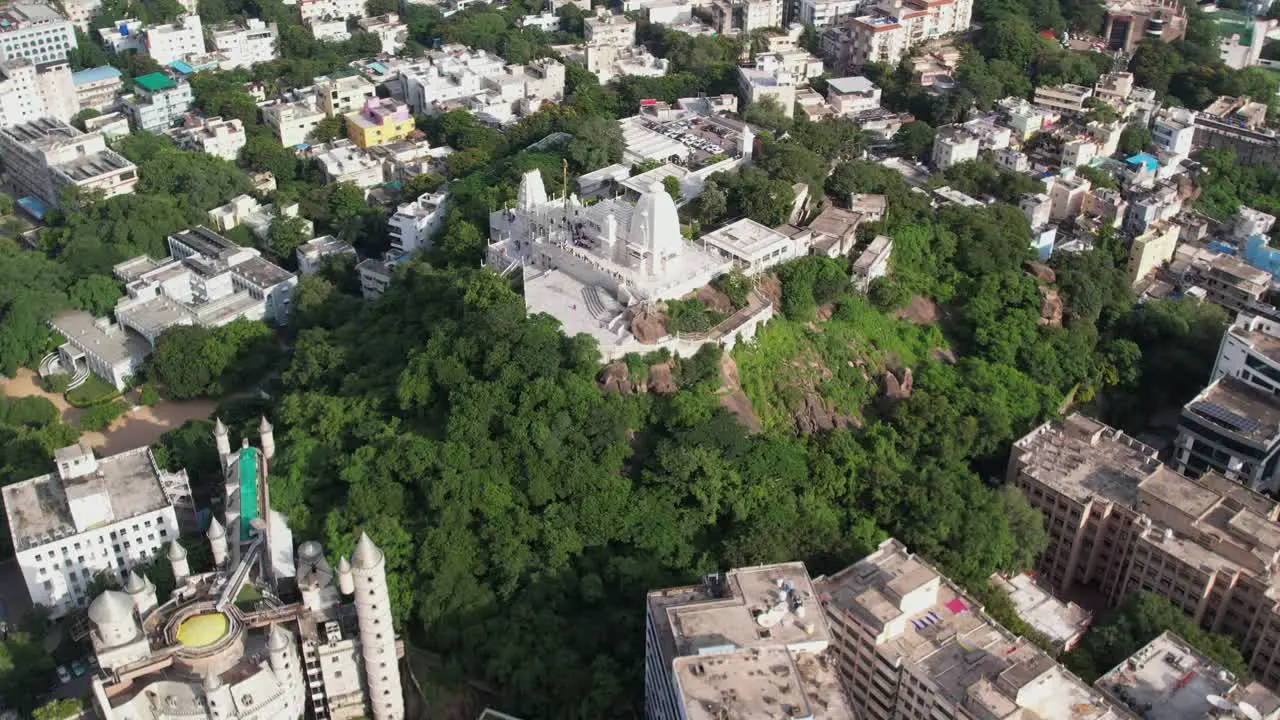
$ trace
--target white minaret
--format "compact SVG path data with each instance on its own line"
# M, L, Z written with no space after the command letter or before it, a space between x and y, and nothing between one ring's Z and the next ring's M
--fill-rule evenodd
M214 435L215 443L220 463L225 463L227 457L230 453L230 448L228 431L225 425L219 417L215 422Z
M228 547L225 528L216 517L211 517L211 522L206 534L211 546L214 563L219 568L224 567L228 554Z
M186 580L190 575L187 553L183 547L175 540L170 543L168 556L175 579L176 585L180 587L185 584Z
M362 532L351 558L351 564L361 648L373 720L404 720L404 708L390 603L386 580L384 555L374 544L366 533Z
M338 587L341 594L348 597L354 593L354 580L351 566L346 556L341 556L338 565Z
M93 622L97 632L97 638L103 648L114 648L133 642L142 634L135 616L136 609L129 595L120 591L108 590L98 596L90 605L88 612L89 619Z
M752 160L754 140L754 134L749 125L744 123L741 138L742 145L741 150L742 159L744 163L748 163Z
M269 626L267 647L269 654L269 661L272 668L279 678L285 677L296 663L292 662L291 653L292 643L288 633L278 625L273 623Z
M273 428L264 415L261 419L259 427L261 451L268 462L273 459L275 453L275 449L273 433Z
M125 589L133 601L139 617L143 617L152 609L158 605L156 588L149 578L130 569L126 580Z

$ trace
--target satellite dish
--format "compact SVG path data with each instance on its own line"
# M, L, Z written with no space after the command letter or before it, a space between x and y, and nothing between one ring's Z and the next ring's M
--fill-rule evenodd
M1262 714L1252 705L1246 702L1241 702L1236 709L1249 720L1263 720Z
M1233 703L1222 696L1211 694L1206 697L1206 701L1215 708L1222 710L1229 710L1233 709Z

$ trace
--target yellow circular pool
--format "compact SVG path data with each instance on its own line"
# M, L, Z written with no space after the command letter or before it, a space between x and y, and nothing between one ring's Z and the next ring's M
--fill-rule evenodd
M224 614L216 612L210 612L192 616L181 621L177 629L177 640L183 646L189 648L200 648L209 646L219 641L227 632L229 624L227 618Z

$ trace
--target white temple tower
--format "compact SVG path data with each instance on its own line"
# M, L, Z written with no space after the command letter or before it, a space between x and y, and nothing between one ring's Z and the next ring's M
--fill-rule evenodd
M228 556L228 546L225 528L219 521L216 516L211 518L209 527L206 533L210 543L213 559L215 566L219 568L224 567Z
M361 653L364 663L372 720L404 720L404 706L390 603L385 572L385 558L366 533L362 532L351 558L356 610L359 628Z
M339 560L337 571L338 571L338 586L339 590L342 595L349 596L354 593L354 580L350 563L346 557L342 556Z
M180 587L185 584L186 580L190 575L189 565L186 550L179 544L177 540L173 540L170 544L168 556L175 579L176 585Z
M273 427L263 414L259 425L260 441L261 450L268 463L274 458L275 450L273 431Z
M139 617L143 617L152 609L158 606L156 586L145 576L130 569L125 584L125 590L132 599Z
M227 457L230 453L230 447L228 430L220 418L216 418L214 432L214 436L217 452L221 463L225 463Z

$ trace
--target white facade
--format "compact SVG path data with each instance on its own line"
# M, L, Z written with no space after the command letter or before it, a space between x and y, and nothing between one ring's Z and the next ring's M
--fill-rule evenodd
M868 3L863 0L799 0L794 6L796 10L791 22L799 22L816 27L826 27L859 14Z
M179 147L203 152L230 161L235 161L247 141L242 121L238 119L225 120L219 116L203 119L196 118L188 126L174 130L169 133Z
M828 81L827 100L837 114L848 117L879 109L881 100L881 88L863 76L853 77L833 78Z
M366 150L360 148L347 138L311 147L311 155L320 166L328 183L351 183L362 189L368 189L381 184L385 181L383 163Z
M408 26L399 20L398 14L394 13L364 18L358 22L359 28L379 38L381 46L381 53L391 55L398 53L405 47L408 39Z
M625 16L620 14L602 14L584 19L584 34L586 42L621 47L630 47L635 44L636 34L636 23Z
M730 260L746 275L754 276L772 267L808 253L808 247L790 237L748 218L743 218L703 235L698 239L704 247L719 254L722 258Z
M412 202L401 204L388 220L392 251L412 253L430 247L433 236L442 228L447 212L447 192L441 191L433 193L425 193Z
M385 559L381 550L376 547L366 534L362 533L352 554L350 563L354 584L354 595L360 631L360 645L368 688L369 702L373 720L403 720L404 706L400 680L395 634L392 625L392 613L385 572Z
M278 57L278 29L275 23L268 25L258 18L249 18L245 27L236 26L212 31L213 51L226 55L227 59L222 64L222 69L243 68L249 67L257 63L270 61Z
M1185 108L1164 108L1157 113L1152 126L1152 143L1158 148L1168 153L1179 156L1185 156L1190 154L1195 131L1196 112Z
M1035 90L1033 101L1036 105L1059 112L1079 113L1085 110L1085 102L1093 96L1093 88L1071 84L1064 84L1059 86L1038 86Z
M535 110L545 102L559 102L563 97L565 81L565 67L557 61L546 58L533 61L525 65L506 65L503 60L482 50L474 51L460 45L447 45L438 50L428 52L424 60L402 69L400 75L406 101L414 112L434 115L456 108L462 108L504 124Z
M132 192L138 181L137 167L126 159L108 148L101 134L80 132L66 123L49 118L40 119L0 129L0 156L18 193L33 195L52 205L57 205L63 188L70 185L100 191L105 198Z
M78 107L82 109L92 108L102 112L113 107L122 89L121 71L108 65L72 73L72 81Z
M759 29L770 28L778 28L783 26L783 0L712 0L711 5L712 24L716 32L723 34L747 34Z
M943 171L957 164L968 161L976 160L980 147L980 142L978 137L964 127L951 125L939 128L934 139L931 158L933 166L939 171Z
M205 42L201 20L198 15L190 14L178 18L175 22L161 25L147 26L134 19L118 21L115 26L99 30L99 34L106 46L116 53L132 49L148 56L164 67L177 60L181 60L190 55L200 55L208 52Z
M79 110L69 66L65 61L38 67L24 58L0 62L0 126L8 126L44 117L52 117L65 123Z
M18 563L33 603L48 607L56 619L88 603L87 590L100 572L121 580L128 569L149 563L158 551L179 536L177 505L191 511L191 496L185 471L170 473L159 470L150 449L145 447L98 459L87 445L75 445L55 451L56 472L7 486L3 490L6 513Z
M70 50L76 48L75 26L49 5L31 2L13 2L0 11L0 59L9 60L24 58L38 64L48 62L65 60Z
M362 18L366 16L366 9L364 0L298 0L297 5L300 18L303 24L310 25L313 21L327 19L340 19L344 21L350 17Z
M283 102L263 107L262 112L264 122L285 147L292 147L305 144L315 126L325 117L325 113L317 107L311 99L292 102Z
M1280 323L1265 317L1240 313L1222 337L1218 354L1210 378L1211 382L1223 377L1233 377L1269 395L1280 393Z
M345 18L337 18L325 19L318 18L308 21L307 26L316 40L331 42L339 42L350 39L351 35Z
M83 32L89 32L91 19L98 14L102 7L102 0L62 0L61 4L68 20Z
M306 276L320 271L328 258L347 256L355 258L356 252L352 245L330 235L326 235L311 240L298 247L295 252L300 275Z
M351 75L319 82L316 86L316 96L319 106L329 117L340 116L362 108L366 101L376 96L376 86L360 75Z
M968 29L972 12L972 0L881 0L871 13L856 17L848 27L848 32L832 35L841 47L829 48L847 68L859 68L870 62L879 62L895 66L910 53L911 49L925 42Z

